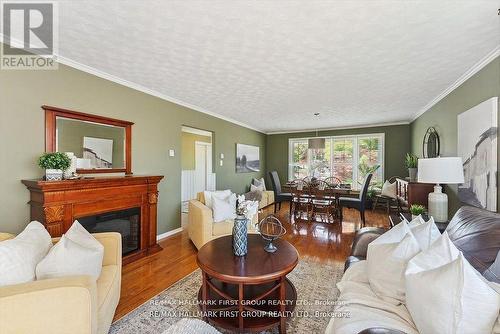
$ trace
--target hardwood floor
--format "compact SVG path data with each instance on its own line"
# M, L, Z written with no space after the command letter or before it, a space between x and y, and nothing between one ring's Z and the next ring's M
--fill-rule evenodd
M196 258L197 251L187 235L187 230L173 236L163 239L159 243L164 249L160 252L124 266L122 278L121 297L115 316L115 320L120 318L170 286L180 279L197 269ZM307 258L323 263L344 262L349 253L355 231L362 225L357 211L344 209L344 221L341 225L338 221L330 224L301 221L290 223L287 205L283 205L277 215L282 222L287 231L285 238L297 248L301 258ZM378 212L366 211L367 226L389 227L388 215L383 211ZM273 212L273 206L269 206L259 215L260 219Z

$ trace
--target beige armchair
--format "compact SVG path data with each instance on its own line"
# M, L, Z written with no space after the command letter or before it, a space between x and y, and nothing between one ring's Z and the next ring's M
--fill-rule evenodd
M274 203L274 193L271 189L271 191L267 190L262 192L262 198L260 202L259 203L259 209L262 209Z
M93 281L90 276L73 276L34 281L21 284L0 287L0 333L5 334L68 334L101 334L108 333L120 297L122 256L121 237L119 233L98 233L93 235L104 247L104 256L101 274L97 282ZM0 241L15 237L9 234L0 233ZM53 239L54 244L59 239Z
M205 205L204 192L197 193L197 199L189 201L188 224L188 235L198 250L204 245L204 244L213 239L223 236L232 234L232 229L234 224L233 219L215 223L213 220L213 214L211 209ZM258 219L256 214L248 226L248 233L257 233L256 226Z

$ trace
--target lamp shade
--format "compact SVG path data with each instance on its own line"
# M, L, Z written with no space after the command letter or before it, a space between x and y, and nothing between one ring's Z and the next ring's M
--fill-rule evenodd
M437 158L418 159L418 182L441 184L460 184L464 182L464 178L462 158L458 157L441 157Z
M308 141L308 148L311 149L325 149L325 138L310 138Z

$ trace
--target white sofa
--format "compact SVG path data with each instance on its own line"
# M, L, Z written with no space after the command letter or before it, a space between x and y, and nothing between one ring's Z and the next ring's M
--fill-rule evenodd
M407 334L419 334L406 307L403 305L396 306L379 298L372 290L368 281L366 259L352 264L346 271L341 281L337 285L340 291L340 295L335 308L336 316L331 319L325 333L330 334L348 334L359 333L368 328L390 328L394 334L397 330Z

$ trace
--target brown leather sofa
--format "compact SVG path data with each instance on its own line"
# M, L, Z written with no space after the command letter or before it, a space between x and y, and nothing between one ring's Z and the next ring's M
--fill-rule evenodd
M493 265L500 250L500 214L469 206L464 206L459 209L450 222L446 230L450 239L474 268L480 272L487 279L493 282L500 283L500 266ZM381 228L367 227L361 229L356 233L350 255L345 262L345 269L356 262L366 259L367 249L369 243L387 230ZM394 330L378 327L363 330L360 334L403 334L398 330Z

